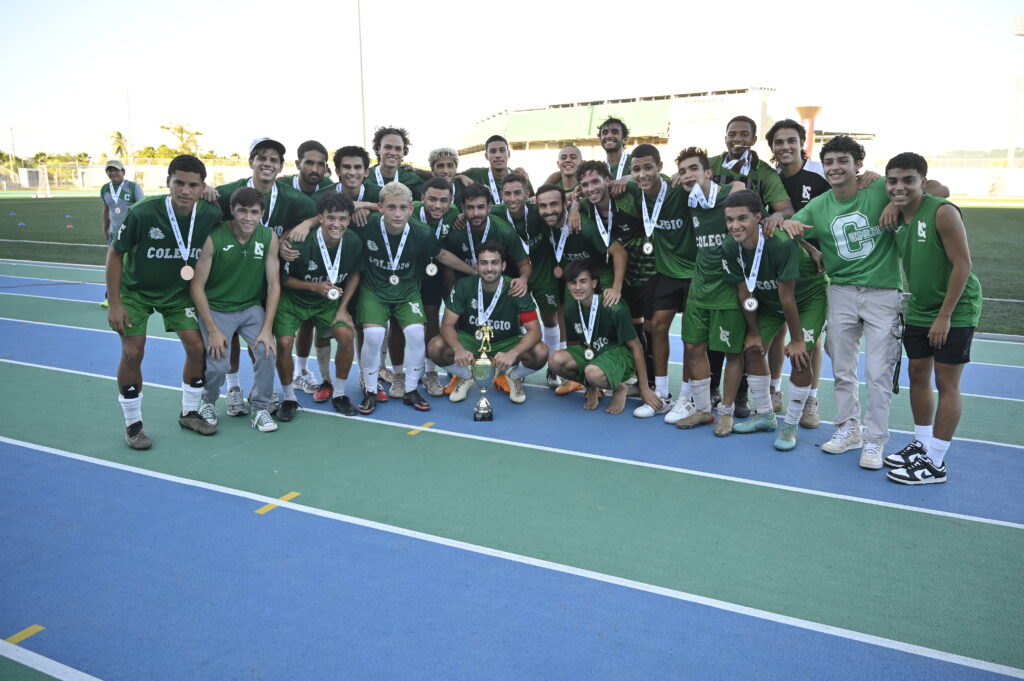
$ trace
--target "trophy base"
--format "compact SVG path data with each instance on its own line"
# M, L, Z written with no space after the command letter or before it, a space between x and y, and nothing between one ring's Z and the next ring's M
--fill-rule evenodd
M474 411L474 421L479 422L485 421L489 422L493 421L493 411L480 413L480 412Z

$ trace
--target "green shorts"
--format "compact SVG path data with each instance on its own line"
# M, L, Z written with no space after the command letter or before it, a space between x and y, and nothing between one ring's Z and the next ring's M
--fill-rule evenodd
M120 294L122 303L127 313L131 323L130 327L126 326L124 330L124 336L143 336L147 334L148 318L155 312L159 312L163 318L165 331L172 332L188 330L199 330L198 316L192 298L185 293L172 299L165 305L155 305L143 295L122 287Z
M396 303L388 303L382 300L375 294L367 289L361 289L359 299L356 321L360 326L367 324L382 326L386 327L389 319L393 317L397 320L401 328L417 323L421 324L425 323L422 300L418 295L413 299Z
M602 351L591 361L587 361L584 356L585 347L581 345L573 345L566 348L575 361L579 369L579 381L587 385L584 368L588 365L596 365L604 374L613 388L624 382L636 374L632 353L627 345L621 345Z
M535 301L537 308L539 312L557 312L559 307L558 302L558 283L553 279L539 284L535 286L531 285L529 291Z
M347 323L340 321L334 321L340 302L325 299L321 302L311 304L304 300L284 293L280 299L273 326L273 332L275 336L293 337L302 322L311 319L314 323L318 337L330 336L330 330L337 327L351 328Z
M826 296L823 292L820 297L816 296L798 309L803 339L809 350L814 346L820 337L824 328L828 312ZM757 321L760 336L765 347L770 344L781 329L787 329L784 316L764 306L760 306Z
M473 335L463 331L457 331L457 335L460 343L464 348L475 356L479 354L480 342ZM516 336L491 343L491 357L500 352L507 352L516 346L521 341L521 336Z
M739 308L727 309L712 309L701 307L692 297L687 306L684 320L682 337L684 342L694 344L707 343L709 349L729 353L741 353L747 328L743 314Z

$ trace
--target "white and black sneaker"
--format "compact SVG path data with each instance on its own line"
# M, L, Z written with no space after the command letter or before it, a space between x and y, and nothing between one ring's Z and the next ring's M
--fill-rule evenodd
M936 467L926 454L921 454L908 466L894 469L887 472L887 477L894 482L907 485L916 485L940 483L944 483L947 478L946 464Z
M890 454L884 457L883 462L886 467L893 468L903 468L911 466L919 457L926 454L923 444L919 440L915 439L898 452Z

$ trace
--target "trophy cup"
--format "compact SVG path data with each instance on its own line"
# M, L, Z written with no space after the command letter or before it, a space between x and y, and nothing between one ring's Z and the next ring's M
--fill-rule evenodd
M481 396L474 409L474 421L493 421L493 409L486 396L487 386L494 374L494 368L493 363L488 354L491 349L492 328L486 322L476 333L476 337L480 342L479 355L472 365L472 374L475 381L481 388Z

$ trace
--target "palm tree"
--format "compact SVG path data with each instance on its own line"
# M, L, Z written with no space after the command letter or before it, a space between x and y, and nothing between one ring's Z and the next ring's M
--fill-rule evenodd
M170 123L159 127L170 132L178 141L177 153L182 154L197 154L199 147L197 137L204 134L201 132L192 130L179 123Z
M127 156L128 141L120 131L114 131L110 137L114 158L123 158Z

